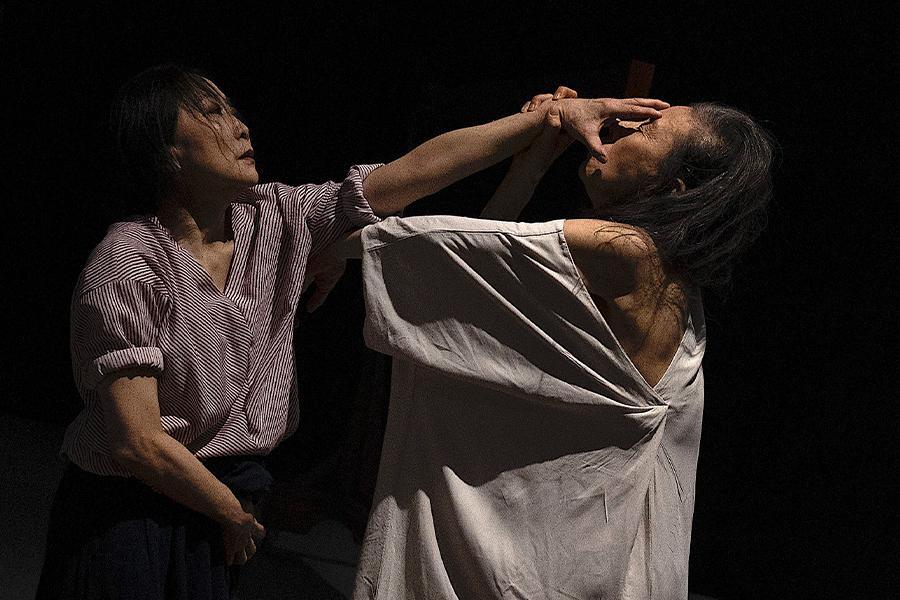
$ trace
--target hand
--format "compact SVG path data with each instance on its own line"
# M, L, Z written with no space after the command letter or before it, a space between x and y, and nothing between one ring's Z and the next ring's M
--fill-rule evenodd
M223 538L226 562L229 566L234 565L243 565L255 554L257 549L256 542L264 538L266 533L265 529L255 518L252 514L244 513L236 519L222 523Z
M553 101L565 98L578 98L578 93L574 90L565 86L559 86L553 94L548 93L535 95L532 99L524 104L520 110L520 112L530 112L535 110L545 102L553 99Z
M661 110L670 106L667 102L655 99L634 98L626 99L606 99L564 99L557 102L561 125L564 131L588 147L589 151L603 164L607 161L606 153L599 132L604 126L613 122L617 118L637 121L662 117Z
M515 155L513 159L517 166L524 164L536 170L542 175L550 166L574 140L566 132L562 130L559 109L551 104L545 115L544 127L540 135L532 142L530 146ZM538 109L545 103L567 98L577 98L577 92L565 86L559 86L553 94L546 93L537 95L523 105L521 112L531 112Z
M315 288L306 305L307 311L311 313L322 305L330 292L336 285L343 275L346 268L346 260L334 256L326 250L308 260L303 288L304 293L311 283L315 283Z

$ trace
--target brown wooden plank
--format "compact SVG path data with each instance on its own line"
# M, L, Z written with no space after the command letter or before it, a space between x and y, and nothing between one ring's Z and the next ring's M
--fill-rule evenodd
M630 63L627 81L625 88L624 97L649 97L651 88L654 71L654 64L643 62L632 58Z

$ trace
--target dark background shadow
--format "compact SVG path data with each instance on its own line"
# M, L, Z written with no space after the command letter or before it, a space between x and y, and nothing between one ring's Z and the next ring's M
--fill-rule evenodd
M68 356L68 302L78 271L111 222L136 210L122 190L106 128L108 103L123 80L152 64L175 60L205 69L234 100L250 125L262 179L296 184L342 178L349 164L390 160L433 134L514 113L529 96L565 84L585 95L621 95L630 58L656 64L652 95L677 104L706 99L736 105L762 120L782 145L769 228L738 270L734 293L728 302L708 299L707 399L692 550L690 589L721 598L886 597L896 589L897 514L887 476L895 468L896 393L893 388L894 343L897 215L892 141L898 134L894 104L879 95L897 71L896 54L888 54L892 29L886 16L846 4L840 14L784 3L764 9L757 3L627 4L588 2L519 3L461 10L442 2L434 11L371 0L360 4L288 3L225 6L215 3L102 3L76 8L17 2L0 3L0 83L3 102L4 350L0 384L4 411L38 419L66 422L78 409ZM334 458L332 448L360 431L360 421L346 418L354 396L367 385L353 366L366 359L359 332L364 315L354 266L328 306L303 319L298 357L304 394L304 425L283 451L303 470ZM554 219L581 200L574 170L582 156L574 149L548 175L522 220ZM417 204L407 212L475 215L504 173L501 165ZM366 378L383 372L369 363Z

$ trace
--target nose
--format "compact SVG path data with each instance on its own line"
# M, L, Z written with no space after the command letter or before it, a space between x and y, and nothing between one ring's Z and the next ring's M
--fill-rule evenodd
M234 134L237 139L249 139L249 129L237 113L232 113L231 117L233 121L232 125Z

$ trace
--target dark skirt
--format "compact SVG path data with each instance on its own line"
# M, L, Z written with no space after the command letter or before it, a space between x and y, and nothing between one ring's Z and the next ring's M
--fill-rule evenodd
M175 502L134 478L95 475L68 463L52 504L44 563L36 599L228 600L236 570L226 567L221 528L216 522ZM238 457L205 461L205 465L241 499L247 499L258 504L271 485L272 479L259 457Z

